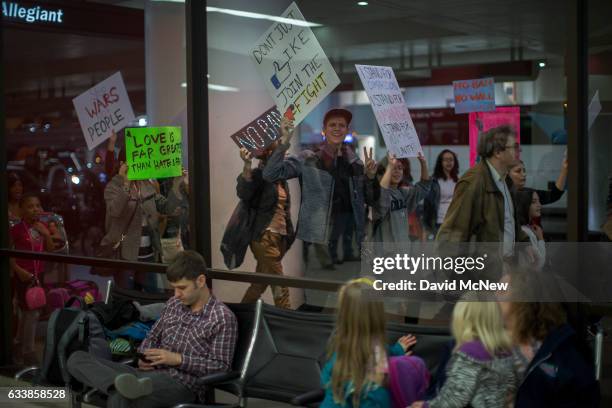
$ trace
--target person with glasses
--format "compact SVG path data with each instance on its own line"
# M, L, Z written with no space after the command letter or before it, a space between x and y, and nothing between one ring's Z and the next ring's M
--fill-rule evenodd
M474 241L479 242L503 242L502 250L504 259L512 256L514 252L514 244L518 237L521 242L528 239L520 229L520 225L515 220L515 208L510 189L506 182L506 178L511 167L516 163L519 146L516 140L516 133L512 127L505 125L488 130L480 137L478 145L478 153L481 160L461 177L456 186L451 204L436 237L437 241L462 242Z

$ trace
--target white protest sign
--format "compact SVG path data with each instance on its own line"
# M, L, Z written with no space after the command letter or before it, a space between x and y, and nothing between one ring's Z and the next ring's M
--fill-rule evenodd
M118 72L73 99L74 106L89 150L91 150L111 136L113 130L116 132L124 128L135 118L129 98L120 72Z
M589 105L588 110L588 131L591 128L595 120L601 111L602 108L599 96L598 90L597 90L594 95Z
M360 78L369 99L377 121L380 128L388 150L398 158L417 157L422 150L418 136L392 68L379 66L355 65Z
M269 93L275 102L279 112L283 114L292 106L296 126L341 82L311 29L307 25L306 21L295 3L292 3L280 17L290 20L286 22L276 22L266 31L252 48L250 52L259 73L263 78Z

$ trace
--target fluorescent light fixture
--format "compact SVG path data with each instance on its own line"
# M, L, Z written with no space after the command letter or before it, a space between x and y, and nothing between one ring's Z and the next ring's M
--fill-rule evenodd
M287 18L265 14L244 11L240 10L228 9L216 7L207 6L206 8L207 12L214 12L236 16L241 17L267 20L272 21L299 26L310 27L319 27L323 25L307 21L306 21Z
M239 92L239 88L229 86L214 84L210 84L209 82L208 87L208 89L211 90L225 92Z
M367 6L368 4L368 2L366 1L361 1L357 2L357 5L362 6Z

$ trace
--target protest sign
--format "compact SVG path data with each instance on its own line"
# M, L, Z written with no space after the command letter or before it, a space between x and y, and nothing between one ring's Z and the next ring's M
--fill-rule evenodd
M495 110L495 102L494 79L490 78L475 79L467 80L453 81L453 86L455 102L455 113L458 114L474 112L483 112Z
M388 67L361 65L355 65L358 73L369 99L378 124L380 128L388 150L398 158L417 157L422 150L418 136L392 68Z
M263 34L250 51L252 57L269 93L275 101L278 111L283 114L292 106L295 119L294 123L296 127L340 82L338 77L311 29L306 26L288 22L276 22ZM292 3L280 17L287 19L306 21L295 3Z
M281 117L279 112L276 107L272 107L230 137L239 147L243 147L256 155L262 152L265 148L278 139Z
M126 160L128 167L128 171L127 175L129 180L141 180L180 176L182 173L182 152L181 127L144 127L142 128L127 128L125 132L126 154Z
M470 158L470 167L476 163L477 155L477 146L480 135L490 129L498 126L507 125L511 126L516 133L516 142L520 145L520 107L498 107L492 112L473 112L469 114L469 136Z
M127 126L134 118L133 110L120 72L118 72L73 99L73 103L89 150L91 150L110 137L113 131L117 132Z

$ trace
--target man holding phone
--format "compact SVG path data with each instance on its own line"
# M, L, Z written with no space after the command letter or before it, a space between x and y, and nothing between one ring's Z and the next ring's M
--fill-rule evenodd
M177 403L185 403L203 399L204 389L197 387L197 379L206 374L230 370L237 334L237 321L232 312L212 295L207 287L205 274L206 266L204 259L195 251L180 252L166 270L167 277L175 292L175 296L169 299L158 320L138 349L138 369L115 362L98 358L86 352L78 351L72 354L68 361L68 370L78 381L108 394L108 407L144 406L171 406Z

